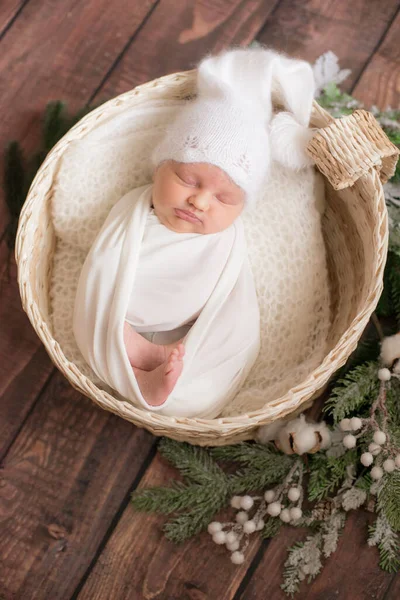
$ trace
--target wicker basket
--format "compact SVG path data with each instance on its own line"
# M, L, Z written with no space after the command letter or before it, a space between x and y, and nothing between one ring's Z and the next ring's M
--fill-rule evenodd
M328 251L328 261L332 298L332 324L328 339L329 351L322 363L302 382L260 410L240 416L210 420L167 417L137 408L127 402L121 402L97 387L72 363L66 359L58 342L53 338L49 309L49 285L55 239L50 210L53 186L59 160L71 141L82 138L99 124L127 109L155 100L190 97L193 93L195 82L195 70L167 76L141 86L109 101L85 117L52 149L34 179L20 217L16 247L20 292L24 309L53 361L74 387L102 407L156 434L201 445L223 445L253 438L258 427L290 414L295 414L308 407L325 386L332 375L343 364L355 348L381 293L388 238L388 225L382 184L393 174L398 154L397 148L389 141L372 115L364 111L357 111L352 115L336 121L315 102L311 123L318 131L307 149L326 179L327 207L323 220L324 236Z

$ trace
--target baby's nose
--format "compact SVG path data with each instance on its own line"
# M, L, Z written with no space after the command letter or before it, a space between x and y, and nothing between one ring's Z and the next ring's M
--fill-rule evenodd
M199 210L206 211L208 210L210 204L210 200L209 195L205 192L201 193L201 192L197 194L192 196L189 200L189 202Z

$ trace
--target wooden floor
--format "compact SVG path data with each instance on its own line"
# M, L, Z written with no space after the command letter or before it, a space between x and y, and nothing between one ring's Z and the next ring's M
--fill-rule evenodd
M0 302L0 448L2 463L0 553L0 599L5 600L57 599L148 600L264 600L285 598L280 589L282 567L288 547L303 534L287 527L274 541L261 543L254 538L243 566L231 565L228 554L205 534L179 547L163 539L161 532L162 518L135 513L128 500L133 488L168 482L173 472L156 454L155 437L102 410L73 390L52 364L21 308L13 265L9 281L6 277L7 253L4 241L0 248L1 295ZM0 139L2 147L12 139L20 140L27 152L36 148L40 130L40 117L48 100L64 99L73 112L89 102L97 104L160 75L190 68L206 53L232 44L245 45L255 40L311 61L329 49L338 55L342 67L353 70L343 87L368 105L400 107L400 21L399 0L112 0L2 0L0 7ZM298 599L394 600L400 597L400 577L379 570L377 551L365 545L366 527L372 516L358 513L350 517L336 554L328 560L325 570L309 587L303 585ZM3 196L0 201L0 237L5 228L7 219Z

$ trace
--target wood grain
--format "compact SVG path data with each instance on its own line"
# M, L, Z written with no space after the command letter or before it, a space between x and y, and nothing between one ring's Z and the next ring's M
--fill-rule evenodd
M364 102L367 107L375 105L384 110L389 106L396 109L400 109L400 10L399 10L384 39L360 78L353 91L354 96Z
M115 0L112 4L106 0L89 0L82 2L71 0L56 2L49 0L31 0L24 7L18 17L0 43L0 111L8 117L0 120L0 143L3 148L10 139L18 139L28 153L36 150L40 137L42 115L45 105L51 100L65 100L73 113L82 108L90 99L124 49L128 41L132 38L156 0L144 0L139 3L127 3L123 0ZM6 214L2 192L3 165L0 164L0 236L6 221Z
M8 271L8 250L4 241L0 246L0 396L0 461L29 411L36 400L37 396L53 370L53 366L41 343L22 308L19 293L16 277L16 266L13 258Z
M212 599L225 600L232 599L258 547L259 541L255 539L247 550L248 561L239 567L232 564L227 549L214 544L209 535L205 532L181 545L177 545L167 540L162 534L163 516L141 513L134 510L132 505L128 505L112 535L78 596L79 600L101 600L105 598L122 599L160 600L176 598L191 600L201 600ZM153 461L139 487L147 487L159 485L168 485L172 479L176 479L176 471L157 454Z
M164 0L157 5L148 20L130 45L122 59L96 97L96 101L102 101L132 88L151 79L174 72L193 68L206 53L220 50L230 45L246 45L253 40L277 4L280 0L220 0L216 3L209 0L184 0L178 3L174 0Z
M398 0L357 0L350 2L339 0L282 0L278 8L267 21L257 39L262 43L313 63L321 55L331 49L338 57L341 68L349 68L353 73L341 84L341 88L348 91L361 73L364 66L374 51L398 7Z
M0 3L0 40L5 33L11 22L16 16L18 12L28 0L8 0L5 2Z
M324 560L325 566L322 573L312 583L302 582L298 597L302 600L333 600L339 598L343 600L378 600L383 598L392 576L378 568L378 552L375 548L371 548L366 544L367 526L374 520L374 516L370 513L359 511L350 514L347 520L344 532L339 541L337 551L329 558ZM283 566L287 556L287 549L297 541L304 539L304 535L299 535L299 531L292 528L285 528L280 532L279 536L271 541L249 584L240 597L247 600L260 600L263 596L263 591L268 590L269 597L275 600L286 600L287 598L280 588L282 581Z
M154 442L154 438L143 430L136 429L128 422L94 407L93 403L78 395L57 371L27 420L5 459L2 474L0 553L1 591L6 598L64 599L70 597L106 533L114 516L122 504Z

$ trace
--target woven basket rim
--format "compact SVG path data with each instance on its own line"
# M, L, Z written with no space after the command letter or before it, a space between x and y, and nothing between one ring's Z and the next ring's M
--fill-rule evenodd
M107 392L99 388L87 377L80 372L77 366L66 358L59 343L54 339L37 303L34 299L29 281L28 268L30 254L24 235L35 205L40 205L45 194L39 194L37 188L47 177L49 184L46 193L51 195L56 163L71 142L83 137L100 122L113 116L146 100L145 95L156 88L160 89L185 84L190 85L196 70L178 72L147 82L109 100L86 115L54 146L39 169L32 183L20 215L16 240L15 256L18 268L18 280L23 307L38 335L44 344L52 360L74 387L100 405L125 418L143 426L148 425L155 433L156 429L197 433L201 430L208 435L216 434L226 436L234 432L243 432L287 415L298 409L329 381L331 377L346 361L350 353L355 347L379 299L383 286L383 270L386 258L388 239L387 214L383 211L381 223L376 223L376 231L379 242L375 251L379 256L374 274L375 284L361 310L322 361L308 376L281 396L266 404L263 408L236 416L210 419L165 416L135 406L127 401L117 400ZM380 204L384 201L383 189L376 172L372 171L364 177L371 177L378 191L375 201ZM313 112L324 118L327 123L333 118L314 100Z

